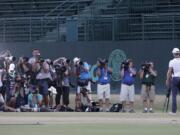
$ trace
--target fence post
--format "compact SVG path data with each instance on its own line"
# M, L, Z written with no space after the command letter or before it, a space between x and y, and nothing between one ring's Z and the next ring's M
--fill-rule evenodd
M144 40L144 15L142 15L142 40Z
M6 42L6 19L4 19L3 22L3 42Z
M175 18L173 14L172 19L172 40L175 40Z
M60 31L59 26L59 18L57 16L57 23L56 21L57 25L57 39L59 42L60 37L59 39L60 35L59 29Z
M113 17L112 28L112 41L115 41L115 17Z
M29 22L30 20L29 24L30 22L29 29L29 42L33 41L32 40L32 21L30 16L29 20L30 18Z
M43 36L43 18L41 16L41 39Z

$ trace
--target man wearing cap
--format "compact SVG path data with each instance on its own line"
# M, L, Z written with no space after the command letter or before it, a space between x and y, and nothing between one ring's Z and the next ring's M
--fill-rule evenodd
M172 51L172 53L174 57L174 59L170 60L169 65L169 66L167 73L167 77L166 84L169 88L170 86L172 90L172 114L175 114L177 110L177 103L176 99L178 90L180 93L180 50L178 48L174 48Z
M134 83L136 75L136 69L134 67L133 60L131 59L127 59L126 61L122 63L120 73L121 79L122 77L121 83L120 100L122 103L123 107L122 112L126 112L128 110L126 110L127 106L127 101L129 101L129 109L128 111L131 113L135 113L134 108L134 100L135 92Z
M77 89L75 102L76 104L76 111L82 111L81 104L81 92L82 88L85 88L89 91L87 92L91 92L90 82L89 84L89 82L91 78L89 70L90 69L90 65L86 62L81 61L81 59L76 57L73 59L74 67L74 74L77 78Z
M96 72L97 72L96 74L98 77L97 91L98 99L99 99L100 111L104 111L109 112L110 98L110 83L111 79L110 75L112 74L112 70L109 66L108 68L108 60L104 59L100 59L98 60L100 65L98 67ZM104 109L104 105L103 107L104 102L105 100L105 111Z

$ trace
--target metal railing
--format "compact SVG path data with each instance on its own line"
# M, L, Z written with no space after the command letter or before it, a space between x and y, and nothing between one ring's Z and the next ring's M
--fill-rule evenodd
M180 14L151 14L145 15L147 14L143 14L140 16L136 15L132 16L127 14L128 15L108 16L99 16L95 18L91 18L87 19L86 23L81 26L81 33L79 33L79 40L82 41L101 41L106 40L110 41L129 40L153 40L166 39L171 40L180 39Z
M142 14L141 16L137 15L124 14L122 15L109 15L88 17L82 16L76 16L78 25L74 28L79 30L77 36L78 41L108 41L131 40L155 40L164 39L173 40L180 39L180 14L158 14ZM46 18L40 17L2 18L0 20L0 42L25 42L46 41L66 41L66 37L69 36L67 30L67 19L65 16L59 17L47 17Z

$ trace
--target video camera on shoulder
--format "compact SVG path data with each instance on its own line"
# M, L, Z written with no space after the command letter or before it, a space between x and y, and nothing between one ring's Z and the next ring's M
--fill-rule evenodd
M149 62L146 62L141 65L141 69L145 71L149 71L149 69L151 65Z

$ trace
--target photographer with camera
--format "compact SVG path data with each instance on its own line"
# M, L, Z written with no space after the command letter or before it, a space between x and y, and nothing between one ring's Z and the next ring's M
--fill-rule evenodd
M46 107L49 107L49 98L48 96L49 92L48 94L49 82L53 81L52 80L52 77L50 71L50 67L48 63L46 62L48 61L42 60L41 60L39 64L40 64L40 70L38 71L36 76L37 84L35 82L35 86L36 84L39 88L39 92L42 96L43 94L43 102Z
M70 60L64 57L62 57L58 59L53 62L56 73L56 77L55 78L57 94L56 95L56 107L61 106L60 102L61 98L62 95L62 106L66 108L67 108L69 104L69 100L70 84L70 77L71 73Z
M81 61L81 59L77 57L76 56L73 60L74 66L74 71L73 71L75 76L77 77L77 86L76 97L75 101L76 105L76 111L82 111L81 104L81 92L84 88L88 90L88 93L91 93L91 86L90 82L91 78L89 70L90 70L90 65L86 62Z
M32 71L30 79L30 84L35 85L37 85L36 75L37 77L37 75L40 71L42 66L43 60L41 59L41 55L39 50L38 49L34 49L32 52L33 57L32 55L32 57L28 59L28 62L31 66L31 71Z
M178 48L174 48L172 51L172 53L174 57L174 59L170 60L169 65L169 67L167 73L166 85L169 89L170 87L172 91L172 110L171 114L174 114L172 115L176 114L177 108L177 96L178 90L180 93L180 50Z
M140 70L141 87L141 97L143 101L143 104L144 108L143 113L147 113L149 111L151 113L155 112L153 110L153 105L155 97L155 80L157 76L157 73L155 69L154 70L154 66L153 62L145 62L142 66Z
M10 62L7 68L6 66L6 69L3 73L2 77L3 83L3 89L5 89L6 98L5 98L7 103L12 104L10 103L14 104L15 102L15 94L14 96L15 92L15 84L17 72L16 69L15 61L11 61L11 64ZM14 108L14 105L13 106Z
M20 74L25 78L30 78L32 74L32 67L30 63L28 63L29 59L28 57L20 57L17 65L17 69Z
M126 112L127 111L126 108L126 102L129 101L129 110L127 110L131 113L132 113L136 112L134 110L134 99L135 91L134 84L136 73L136 69L134 68L133 61L132 59L127 59L126 61L122 62L121 66L120 75L122 79L121 81L121 85L120 100L121 101L123 106L122 111L122 112Z
M104 111L103 103L105 99L106 110L105 108L106 113L107 112L109 112L110 98L110 75L112 74L112 70L109 66L108 68L108 61L105 59L99 59L97 63L99 64L97 69L96 72L96 73L98 77L97 91L98 99L99 99L100 111Z

